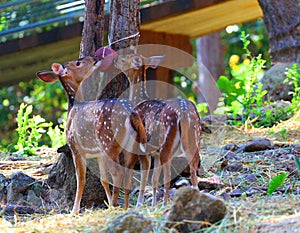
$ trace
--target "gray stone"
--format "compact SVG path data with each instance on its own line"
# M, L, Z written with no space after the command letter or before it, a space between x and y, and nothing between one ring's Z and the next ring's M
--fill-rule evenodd
M247 152L252 152L264 150L271 149L272 145L270 141L271 140L265 139L255 139L255 140L248 142L245 146L244 151Z
M27 196L27 204L30 206L34 207L38 207L42 206L42 201L40 197L36 195L36 194L33 190L29 190Z
M118 217L109 223L107 229L103 232L108 233L147 233L154 232L151 220L139 213L132 211L130 211Z
M199 230L205 226L203 222L215 223L223 219L226 213L226 207L223 201L220 199L207 193L201 193L197 190L187 187L185 187L178 190L168 216L166 226L168 228L175 228L179 232L190 232Z
M273 66L265 73L263 79L262 77L261 83L263 84L263 88L268 91L268 92L267 96L273 100L291 100L292 96L288 94L290 93L289 92L294 89L289 84L284 82L286 78L285 72L287 67L291 67L293 63L278 63Z
M7 203L10 204L18 204L22 203L23 204L24 199L27 192L35 182L35 180L27 175L21 172L17 172L17 173L12 174L10 178L10 182L8 186L7 187Z

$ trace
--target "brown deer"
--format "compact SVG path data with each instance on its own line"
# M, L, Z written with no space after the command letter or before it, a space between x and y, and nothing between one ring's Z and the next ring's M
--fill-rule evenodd
M63 65L56 63L52 64L52 71L45 71L37 72L37 77L46 82L51 82L59 80L63 86L69 98L69 110L66 131L67 142L72 152L73 159L76 173L77 183L76 195L72 211L76 214L79 210L82 196L86 180L86 160L93 157L97 158L100 171L100 179L105 191L110 205L117 205L118 197L124 174L124 168L120 163L119 155L123 149L130 151L135 147L141 152L145 150L143 145L146 141L146 134L141 120L138 114L134 112L131 102L125 99L113 99L94 101L76 101L76 94L78 94L80 84L91 75L94 70L101 67L102 63L98 59L89 56L73 61L69 61ZM112 195L110 191L108 173L112 176L114 189Z
M164 173L164 185L165 189L164 200L164 204L167 204L171 177L170 163L173 155L177 149L181 150L188 161L190 166L191 181L193 188L198 188L197 181L197 170L200 160L199 154L200 152L200 136L201 132L200 117L194 104L190 101L176 98L165 100L151 100L147 93L146 86L146 71L148 67L156 68L163 59L162 55L145 58L137 54L132 54L118 57L115 63L116 67L126 74L129 80L131 86L130 93L130 97L135 105L135 109L139 114L144 124L148 139L147 146L147 152L154 157L154 170L152 178L153 194L152 206L156 205L156 190L162 166ZM129 194L130 180L127 180L127 190L125 193L125 203ZM135 163L137 156L132 155L132 163ZM139 202L141 202L142 197L139 196ZM151 147L152 143L155 146Z

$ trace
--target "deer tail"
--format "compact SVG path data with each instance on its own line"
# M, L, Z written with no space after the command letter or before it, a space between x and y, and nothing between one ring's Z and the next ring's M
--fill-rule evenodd
M147 137L144 125L143 124L142 120L137 112L132 112L130 116L130 122L133 128L137 133L137 141L142 144L140 144L140 149L144 152L146 151L145 146L145 145L147 142Z
M180 130L181 140L182 146L184 151L189 151L189 152L194 154L198 147L199 147L200 141L200 135L201 131L200 120L196 115L196 117L191 116L188 114L183 114L183 115L180 120Z

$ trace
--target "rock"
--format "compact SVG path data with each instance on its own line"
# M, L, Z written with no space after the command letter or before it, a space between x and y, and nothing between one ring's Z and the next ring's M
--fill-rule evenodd
M29 190L27 196L27 201L28 205L34 207L38 207L42 206L43 203L42 202L41 198L38 196L36 194L33 190Z
M240 171L243 169L243 164L239 162L240 163L236 163L230 164L224 167L224 170L231 172L235 172Z
M202 122L206 125L211 126L223 126L228 124L226 122L227 118L228 117L216 114L213 115L209 115L202 118Z
M0 174L0 193L2 191L5 186L4 181L5 183L6 177L2 174Z
M236 189L229 193L230 196L233 197L240 197L243 193L243 191L239 188Z
M10 182L8 186L7 187L7 203L10 204L24 204L25 198L26 200L26 195L28 191L32 186L34 184L35 180L22 172L18 172L13 174L12 174L10 178Z
M246 174L244 177L245 181L250 182L248 183L253 183L257 182L257 179L255 175L253 174Z
M300 153L300 144L296 144L293 146L293 150L298 153Z
M292 96L288 93L293 90L292 89L291 85L288 85L290 84L284 82L284 81L286 77L285 73L287 67L291 67L293 65L290 63L278 63L273 66L266 72L261 80L262 85L263 83L263 88L268 91L267 98L271 98L273 101L278 100L291 100Z
M107 233L147 233L154 232L151 220L146 217L143 215L137 212L130 211L118 217L112 221L108 224L108 228L103 232Z
M184 177L180 177L179 179L175 181L174 185L176 188L180 188L186 186L190 186L190 182Z
M203 189L207 190L211 190L220 189L224 187L224 183L217 177L219 176L212 176L214 177L204 178L198 178L198 186L200 190L204 190Z
M227 152L222 156L226 161L235 160L239 159L239 155L238 157L237 154L233 152L229 151Z
M226 144L223 149L226 150L230 151L234 151L239 147L235 144L231 143L232 144Z
M244 152L253 152L258 151L271 149L272 146L270 140L266 139L256 139L254 140L249 142L245 145Z
M7 179L3 174L0 174L0 199L2 204L6 203L7 197L7 190L6 188L8 184Z
M219 197L221 197L223 200L228 201L232 198L231 197L227 192L224 192L220 194Z
M207 193L201 193L197 190L187 187L185 187L178 190L168 216L166 226L168 228L175 228L179 232L191 232L199 230L206 225L202 222L207 222L214 223L220 221L225 216L226 212L226 207L223 201L220 199Z

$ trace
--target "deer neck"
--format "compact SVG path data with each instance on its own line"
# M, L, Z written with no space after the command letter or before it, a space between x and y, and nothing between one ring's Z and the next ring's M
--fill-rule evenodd
M63 87L66 92L68 96L68 113L69 113L73 106L74 106L76 94L78 90L78 86L77 88L76 86L71 84L67 79L60 78L61 84L62 82Z
M129 76L130 84L130 88L129 99L135 104L137 104L145 100L150 99L150 98L147 92L146 85L146 69L143 67L138 70L135 70L130 73L132 74L128 74Z

